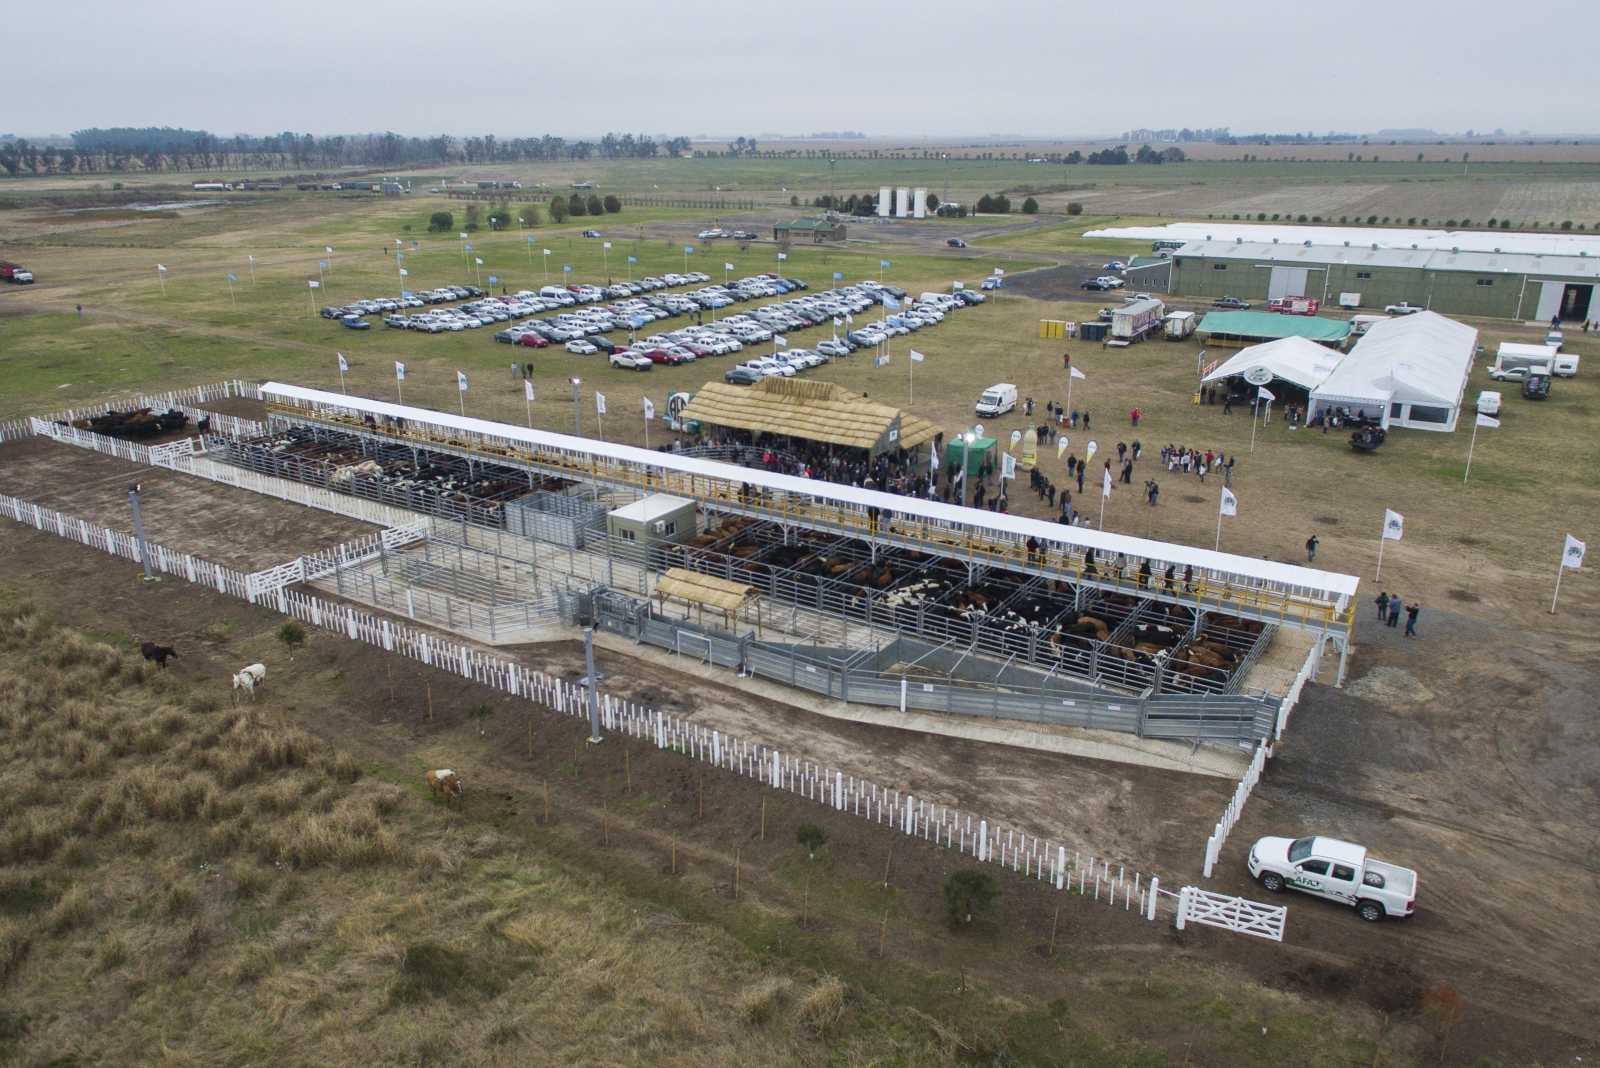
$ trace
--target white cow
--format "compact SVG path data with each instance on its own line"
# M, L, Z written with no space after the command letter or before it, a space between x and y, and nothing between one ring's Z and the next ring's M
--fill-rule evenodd
M256 688L264 681L267 671L266 667L259 662L248 666L233 675L232 682L236 700L239 691L243 690L245 696L253 700Z

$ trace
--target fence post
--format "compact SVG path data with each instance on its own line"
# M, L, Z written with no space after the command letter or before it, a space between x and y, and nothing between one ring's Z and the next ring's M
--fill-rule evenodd
M1181 887L1179 894L1179 898L1175 922L1176 929L1180 931L1184 929L1189 904L1191 887Z
M1160 883L1159 877L1152 876L1148 885L1148 895L1146 917L1147 921L1154 921L1156 917L1157 905L1157 899Z
M989 856L988 827L986 820L980 820L979 827L979 834L977 856L978 861L987 861Z

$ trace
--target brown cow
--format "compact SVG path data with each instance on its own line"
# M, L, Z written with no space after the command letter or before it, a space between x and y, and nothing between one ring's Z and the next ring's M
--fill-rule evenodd
M429 770L424 777L433 795L443 796L447 803L453 798L458 801L464 800L464 783L459 774L449 769Z

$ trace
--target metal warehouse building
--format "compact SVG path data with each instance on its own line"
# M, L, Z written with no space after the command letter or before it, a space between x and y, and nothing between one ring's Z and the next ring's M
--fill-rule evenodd
M1565 320L1600 319L1600 302L1594 299L1595 284L1600 281L1600 258L1586 255L1544 255L1368 246L1235 241L1192 240L1174 253L1169 292L1211 298L1229 295L1255 301L1297 296L1317 298L1324 303L1376 309L1403 302L1442 313L1546 321L1558 315Z

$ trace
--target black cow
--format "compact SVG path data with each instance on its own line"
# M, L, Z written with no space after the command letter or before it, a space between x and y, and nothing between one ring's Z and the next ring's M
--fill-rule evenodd
M169 658L177 658L178 654L175 648L161 645L151 642L143 642L140 647L141 654L146 661L153 661L157 663L159 668L164 669Z

